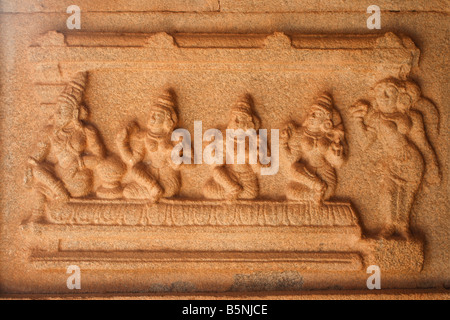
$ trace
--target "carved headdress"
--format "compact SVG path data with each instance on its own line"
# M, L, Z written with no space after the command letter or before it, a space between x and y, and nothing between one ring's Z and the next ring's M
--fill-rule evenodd
M316 100L314 104L311 106L309 111L310 113L316 110L324 112L326 119L324 125L325 130L330 139L344 143L345 143L344 135L344 129L342 119L338 110L334 106L333 99L331 95L327 93L322 93Z
M172 90L168 89L166 89L160 94L156 100L156 102L152 105L150 109L158 109L163 111L169 114L174 124L172 125L175 126L178 122L178 118L176 110L175 101L174 95Z
M231 109L231 113L238 112L246 114L252 117L254 124L256 129L259 129L260 125L260 120L259 118L253 110L253 100L249 94L243 94L232 107Z
M435 136L439 135L440 116L437 107L429 100L422 97L420 87L414 82L410 80L401 80L391 77L390 78L384 79L376 83L374 89L379 86L390 86L395 87L398 91L397 103L398 111L407 112L411 109L421 112L424 118L427 129L431 131L431 134Z
M66 102L72 105L80 105L82 101L85 88L86 84L87 74L86 72L78 72L69 82L65 87L63 91L58 98L58 101Z
M334 128L340 129L343 127L342 120L342 119L339 112L334 106L333 100L332 96L328 93L322 93L317 99L315 103L311 106L310 111L314 110L318 110L322 111L326 114L328 119L331 120Z
M325 93L318 97L315 103L311 106L310 110L318 110L324 112L330 120L332 119L333 107L333 103L332 98L329 94Z
M79 119L83 119L87 117L88 111L86 107L82 104L84 92L86 86L87 78L87 72L78 72L66 85L62 93L58 97L58 102L64 103L72 108L74 114L74 118Z

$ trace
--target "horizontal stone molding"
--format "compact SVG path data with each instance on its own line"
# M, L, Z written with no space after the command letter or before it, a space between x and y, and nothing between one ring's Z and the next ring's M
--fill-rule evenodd
M29 48L29 58L34 66L33 79L40 103L54 103L59 92L74 73L81 71L110 70L130 70L167 72L174 71L188 72L201 70L223 72L294 72L316 77L316 72L350 73L362 75L381 80L388 77L405 78L414 66L417 66L420 52L409 38L396 35L392 33L363 35L320 35L286 34L278 32L271 34L168 34L163 32L150 34L80 33L62 33L51 31L39 37Z
M405 0L401 1L389 0L380 0L375 3L372 1L346 1L308 0L304 1L292 0L254 0L244 1L220 0L220 7L222 12L262 12L266 13L275 12L328 12L332 11L339 12L345 11L356 12L360 11L365 12L370 5L376 4L381 10L386 11L444 11L448 12L448 3L443 0L434 0L430 1L422 0Z
M9 0L1 2L0 12L9 13L65 13L68 6L76 4L85 12L99 12L106 13L129 12L175 12L180 13L195 12L240 13L285 13L308 12L366 12L368 6L375 4L370 1L346 1L308 0L304 1L292 0L249 0L245 1L225 0L192 0L188 1L176 0L154 0L150 1L140 0L118 0L114 1L90 0L77 0L76 3L66 0L62 1L58 0ZM387 0L381 0L376 3L382 11L419 12L437 11L442 12L448 12L448 3L444 0L405 0L401 1Z
M117 0L113 1L89 0L76 0L78 1L60 0L8 0L2 2L0 6L0 12L23 13L35 13L39 12L44 13L66 13L67 7L74 5L78 5L83 12L211 12L219 10L219 0L191 0L187 1L179 0L153 0L149 1L141 0Z
M259 200L251 201L240 200L233 204L229 204L218 201L173 200L163 199L158 204L149 204L145 202L124 200L85 200L73 199L68 203L58 204L50 203L46 212L48 222L55 224L84 225L122 225L134 226L139 225L150 226L287 226L358 227L358 220L354 211L349 203L326 203L320 207L315 206L308 202L300 203L294 203L283 201L263 201Z
M98 264L107 265L115 269L128 269L131 264L138 265L140 269L162 269L166 271L184 269L189 266L191 271L207 270L236 270L236 272L248 269L264 271L275 271L280 268L291 270L336 271L357 271L362 269L363 264L361 256L357 253L333 252L137 252L103 253L66 252L48 253L36 251L31 254L30 259L37 269L59 268L64 269L68 263L77 262L83 270L97 268Z

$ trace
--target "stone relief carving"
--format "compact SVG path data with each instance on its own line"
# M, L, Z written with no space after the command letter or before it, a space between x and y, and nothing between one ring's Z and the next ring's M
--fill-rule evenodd
M122 160L126 163L129 168L129 173L133 181L125 186L123 194L125 198L132 199L146 199L153 203L158 201L162 197L171 197L175 195L180 191L181 183L181 178L179 170L180 165L175 164L171 159L171 155L174 145L171 140L171 135L178 122L173 93L168 90L161 94L155 103L149 108L149 116L146 129L142 129L134 122L131 123L117 135L116 141Z
M97 201L83 202L73 202L61 204L50 204L47 217L50 222L56 224L83 225L150 226L275 226L355 227L359 229L358 219L350 204L346 203L331 202L319 207L313 206L307 202L290 203L285 201L249 200L239 200L229 204L225 204L221 201L204 201L180 199L162 199L157 204L141 203L133 203L122 201L113 204L114 211L110 209L111 204Z
M27 183L51 201L67 201L81 197L86 205L93 201L94 171L100 179L100 185L95 191L95 197L102 199L142 200L149 204L156 203L162 198L172 198L179 193L181 186L180 164L175 164L171 157L175 144L171 140L172 133L178 122L174 92L166 89L149 108L147 127L143 130L135 121L131 122L117 134L115 141L121 158L107 151L96 129L87 122L87 107L82 104L87 72L79 72L67 85L58 99L58 111L49 130L48 142L41 143L37 155L30 157L26 178ZM309 204L321 205L333 195L337 180L334 168L339 167L346 158L344 130L339 112L333 107L332 96L323 93L309 109L307 118L300 127L292 121L283 131L281 144L290 160L292 179L287 189L287 199ZM203 187L203 193L206 199L220 200L255 199L259 194L258 168L264 167L259 158L255 164L250 164L246 139L240 139L236 136L232 139L238 148L225 148L235 162L229 165L226 159L229 155L225 153L222 164L212 166L212 176ZM226 130L259 130L261 120L255 113L251 95L245 94L231 108ZM245 164L237 163L238 152L242 146L245 150ZM49 207L61 210L64 206L58 205ZM53 220L50 216L58 213L46 214L47 219ZM124 186L122 181L126 178L128 182ZM256 144L260 147L258 134ZM55 160L49 155L53 151Z
M235 152L232 156L234 160L234 164L228 164L216 165L212 171L212 178L208 180L204 186L203 191L206 198L213 199L225 199L229 200L238 199L253 199L257 197L259 193L259 184L256 169L249 162L249 148L246 147L246 140L234 137L233 140L238 146L230 151L227 146L226 153ZM231 109L227 129L236 130L242 129L245 133L248 130L259 130L260 124L260 120L253 110L253 103L250 95L245 95L239 99ZM240 146L241 143L245 149L245 164L237 164L237 153ZM259 139L259 134L256 138Z
M147 241L160 250L192 244L191 250L222 250L225 245L231 250L255 248L264 252L269 242L245 240L244 247L234 246L233 239L249 233L265 234L257 228L282 227L275 229L271 250L284 252L300 250L318 253L326 250L341 258L349 252L356 253L358 263L352 266L358 270L364 264L391 260L391 254L400 248L397 239L363 239L357 216L350 203L336 202L333 198L338 181L336 171L348 159L347 132L331 95L324 93L307 109L307 118L301 123L290 122L281 132L282 157L290 172L284 199L258 199L263 178L257 169L263 164L222 164L212 166L212 176L202 181L203 199L179 197L182 185L183 165L176 165L171 158L174 145L170 137L178 124L178 108L173 90L164 91L148 109L148 120L145 129L132 121L118 132L114 140L118 157L107 150L94 126L87 122L87 107L82 103L87 73L76 74L61 94L54 123L49 128L47 142L40 144L38 152L30 158L26 181L45 199L45 222L37 227L57 233L59 227L87 234L94 230L106 230L105 241L115 241L115 231L123 232L133 242L135 238L134 232L150 232L152 237L162 232L170 238L161 240L162 245ZM387 189L379 190L389 195L384 205L390 216L383 238L396 233L408 236L408 215L423 174L426 181L439 182L439 170L435 154L427 139L419 110L421 97L419 87L408 81L389 79L378 84L374 91L379 92L373 103L359 102L349 110L360 129L355 139L381 143L388 163L385 167ZM223 71L223 61L232 70L249 71L260 61L282 52L280 61L266 66L271 72L287 65L294 72L316 66L319 61L326 60L326 68L335 67L330 61L348 55L320 40L319 55L311 54L317 44L299 36L288 37L280 32L270 36L249 37L249 50L229 50L225 53L215 46L217 39L213 37L209 40L217 55L203 55L201 64L181 64L185 70L200 68ZM123 48L124 56L117 61L110 61L108 56L96 56L96 60L84 65L81 70L106 67L119 69L147 65L157 69L166 62L154 59L153 51L168 54L170 63L197 61L197 51L205 50L202 35L179 35L175 37L163 33L144 38L142 55L135 55L141 48ZM364 42L364 50L357 50L348 57L349 64L366 72L368 66L360 66L361 55L377 50L376 71L384 76L393 72L408 73L416 58L417 48L412 44L407 47L400 40L393 43L378 41L374 49ZM231 109L227 129L259 130L261 120L255 113L252 98L247 95L240 98ZM32 48L41 76L45 71L52 74L60 68L59 62L45 60L45 44ZM400 264L399 268L420 270L423 262L422 242L409 238L401 243L404 248L415 251L411 256L416 262L413 267ZM80 251L90 251L91 243L68 239L59 234L54 238L81 247ZM392 57L390 49L396 50L395 62L384 67L385 56ZM227 48L237 48L234 37L226 35ZM210 244L219 234L227 234L216 247ZM66 39L73 48L77 44L75 35ZM201 234L202 244L192 240L192 234ZM379 39L397 39L396 35L390 34ZM392 94L396 97L384 103L385 97ZM292 232L291 238L282 238L285 232ZM307 55L296 55L306 47ZM183 226L183 231L175 231L174 226ZM335 239L344 249L334 246ZM257 58L250 50L259 50ZM332 265L327 259L318 262ZM70 64L64 72L73 71ZM94 177L99 177L99 183L94 183ZM88 46L82 54L89 54ZM250 157L246 149L246 163ZM137 251L146 245L139 244ZM367 41L361 36L357 41ZM369 36L370 44L375 36ZM128 242L122 249L128 250Z
M141 129L136 122L131 122L117 134L116 142L121 158L107 151L96 128L88 122L88 109L83 103L83 95L87 79L87 72L78 72L66 86L58 98L57 110L50 125L45 129L45 138L38 145L37 151L28 160L26 183L37 191L43 201L68 201L72 198L85 198L87 202L93 196L104 199L139 199L151 204L177 195L181 187L180 165L173 162L171 156L174 145L170 137L178 122L174 94L171 90L164 91L150 107L147 128ZM429 184L437 184L440 180L439 167L435 153L427 137L422 112L426 112L433 105L421 98L420 88L411 81L388 78L377 83L373 89L374 102L359 101L349 109L358 129L358 139L368 149L377 143L383 152L383 159L380 165L383 175L383 185L380 189L381 208L389 215L385 227L380 235L386 238L396 234L406 238L410 237L409 216L415 196L423 179ZM285 194L288 200L321 205L333 196L337 185L336 170L346 161L347 151L344 128L339 111L334 107L331 95L324 93L308 109L306 118L301 125L291 121L281 132L281 146L291 174ZM248 163L249 158L248 147L246 151L246 164L222 164L213 166L211 179L207 180L203 188L204 198L219 200L256 199L259 193L258 173L255 166ZM243 95L231 109L226 129L259 130L260 120L253 110L253 103L250 95ZM434 133L438 132L438 117L431 108L425 119L429 121L427 128ZM94 171L101 181L99 187L94 190ZM127 176L130 181L122 188L122 179ZM237 144L247 141L234 139ZM236 158L238 148L232 149Z
M312 201L316 205L322 204L324 200L329 200L334 194L337 183L335 168L339 168L345 160L346 152L344 148L345 144L344 129L340 114L333 106L332 97L327 94L322 94L314 104L310 106L305 120L300 126L293 122L289 123L283 130L281 134L281 146L289 162L291 180L288 185L286 193L287 199L294 200Z
M428 139L424 123L423 111L429 120L427 127L431 131L438 132L438 116L431 120L428 115L434 113L434 106L422 100L419 86L412 81L389 78L377 83L373 89L373 102L359 101L349 109L358 130L358 137L365 148L380 148L382 155L379 168L383 175L383 185L379 187L380 197L380 203L382 210L388 214L381 236L386 237L397 235L406 238L410 238L409 217L415 196L423 179L429 184L439 184L440 180L439 166L435 152ZM428 109L424 109L424 104Z
M70 81L58 98L57 109L53 117L52 122L44 131L44 139L38 144L36 152L29 157L25 180L26 184L33 187L42 196L47 199L59 201L67 201L72 197L85 197L91 195L94 190L93 173L98 168L99 177L104 182L96 191L99 197L109 197L120 194L120 182L111 181L114 176L120 176L125 172L125 168L115 156L108 153L96 128L88 122L88 109L83 103L83 97L87 76L87 72L80 72Z

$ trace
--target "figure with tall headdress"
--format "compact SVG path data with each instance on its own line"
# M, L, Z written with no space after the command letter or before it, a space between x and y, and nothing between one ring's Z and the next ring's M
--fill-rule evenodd
M232 140L233 146L231 149L227 143L226 147L226 153L223 154L225 160L228 153L233 153L231 157L227 157L234 160L233 164L223 160L222 164L213 165L212 176L206 183L203 188L203 193L206 198L213 199L224 199L228 200L245 199L255 199L259 194L259 183L256 170L261 166L259 158L255 164L251 164L249 160L250 156L250 143L251 139L255 138L254 144L256 147L253 151L260 146L258 132L260 125L260 120L253 110L253 103L250 95L244 95L232 106L226 129L227 133L227 139ZM238 163L239 149L245 149L245 154L242 159L244 163ZM249 147L246 146L246 135L249 136ZM230 137L230 132L234 132ZM233 148L236 143L237 148Z
M437 134L439 130L439 119L437 111L432 103L421 97L420 89L413 81L388 78L377 83L373 89L373 102L359 101L349 109L359 134L359 140L365 149L372 147L380 154L379 168L383 178L383 184L379 191L380 197L379 208L387 215L384 226L379 235L385 237L396 235L406 238L410 237L409 224L409 217L415 196L423 179L428 185L439 184L440 178L439 166L435 152L427 138L433 134ZM424 120L427 122L425 127Z
M179 170L180 165L175 163L172 159L171 154L174 147L171 137L172 133L178 122L174 95L171 90L165 90L149 108L149 116L146 129L141 129L137 123L131 122L126 128L119 132L116 138L116 142L122 159L129 168L129 177L131 180L125 187L123 193L124 197L130 199L144 199L153 202L157 202L162 197L166 198L174 196L179 193L181 186L181 178Z
M323 93L309 109L306 118L300 127L292 121L281 132L280 143L286 159L290 165L290 181L287 187L286 195L289 200L298 201L307 201L319 206L324 201L330 199L334 194L337 183L337 177L335 169L342 165L346 156L346 145L343 126L339 112L333 107L332 96Z
M53 123L43 131L44 137L38 145L37 151L29 158L26 176L26 183L30 185L47 199L66 201L71 198L86 197L93 192L94 180L94 171L97 166L107 160L110 164L109 167L119 176L123 174L125 169L120 162L115 162L110 158L97 130L93 125L87 122L88 114L88 109L83 103L83 96L87 78L87 72L78 72L66 86L64 90L59 96L57 102L57 110L53 117ZM121 194L120 186L115 185L116 189L106 185L103 190L111 190L117 194Z

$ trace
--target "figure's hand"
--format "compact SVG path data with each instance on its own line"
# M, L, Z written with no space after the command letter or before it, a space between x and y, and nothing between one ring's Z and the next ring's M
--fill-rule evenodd
M439 185L441 181L441 177L440 175L439 168L435 165L431 166L430 166L425 175L425 179L428 184L431 185Z
M331 148L335 156L339 157L343 155L343 147L341 143L339 142L332 142L331 144Z
M318 192L323 193L326 191L327 185L326 183L319 179L317 179L314 184L313 186L314 190Z
M102 158L100 157L95 156L91 155L86 155L81 157L82 161L86 167L92 169L96 167L100 162Z
M32 157L28 157L27 161L29 165L34 166L38 166L38 162Z
M33 170L31 166L29 165L28 165L25 170L24 181L24 183L27 187L31 187L31 183L33 178Z
M128 139L130 135L137 133L139 131L139 127L136 122L131 122L122 130L117 134L117 140L122 141L124 141Z
M128 138L128 132L126 128L125 128L120 131L119 132L116 137L117 141L122 141L120 142L127 140Z
M31 186L31 184L33 177L33 167L35 167L39 165L39 163L32 157L28 157L27 162L28 164L25 170L24 182L26 186Z
M363 119L367 114L369 108L369 104L366 102L361 100L357 102L352 106L349 109L350 112L352 117L356 119Z
M68 202L70 199L70 194L64 189L56 193L55 194L54 200L60 202Z
M290 138L292 134L294 128L294 124L293 123L289 123L281 132L280 135L280 139L282 143L286 144L287 142Z

